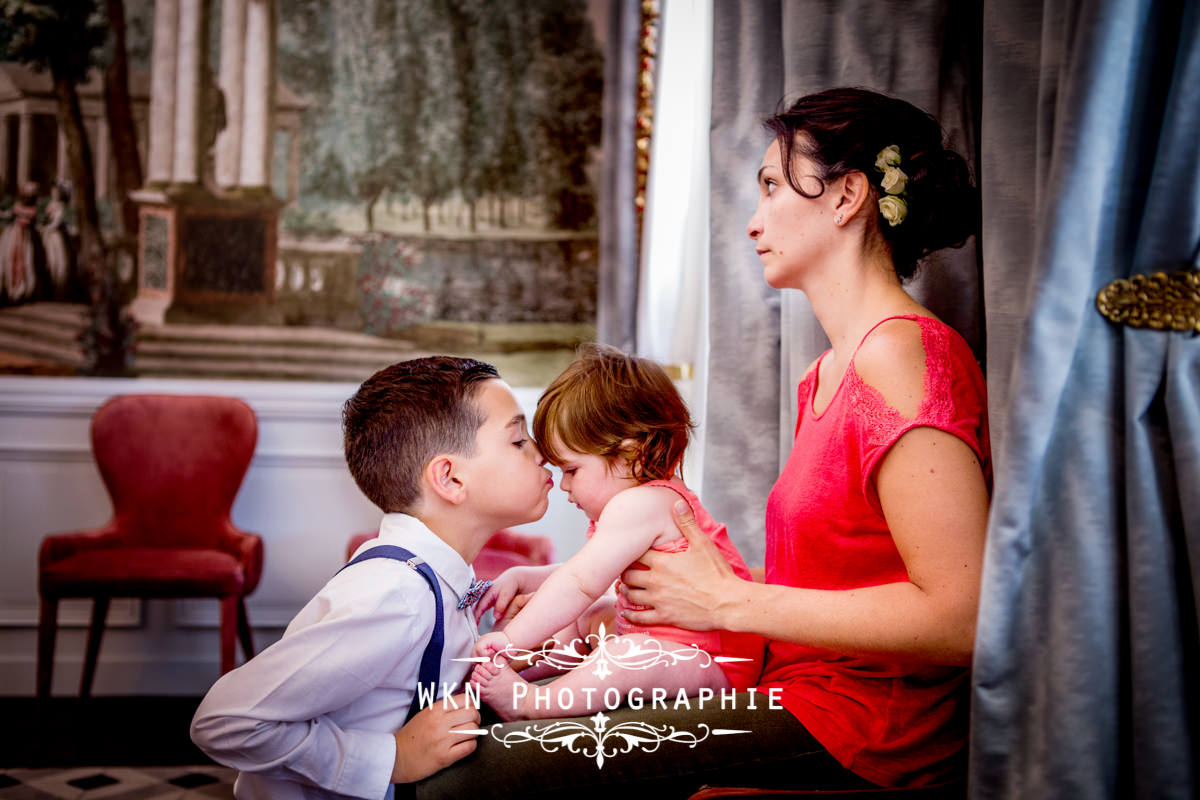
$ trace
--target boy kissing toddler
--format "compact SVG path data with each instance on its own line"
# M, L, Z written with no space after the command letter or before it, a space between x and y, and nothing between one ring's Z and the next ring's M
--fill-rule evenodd
M362 546L349 565L333 576L293 620L279 641L215 683L196 712L190 731L194 742L217 761L240 770L234 796L262 800L338 797L392 798L392 784L418 781L472 752L476 736L461 732L479 727L479 711L458 698L456 703L417 703L415 689L436 664L439 684L461 684L471 664L452 660L469 655L478 634L470 603L480 594L471 563L495 531L542 517L552 479L528 433L525 417L511 390L492 366L475 360L439 356L405 361L383 369L364 382L342 411L346 460L358 487L384 511L379 537ZM436 653L435 620L443 619L440 659Z

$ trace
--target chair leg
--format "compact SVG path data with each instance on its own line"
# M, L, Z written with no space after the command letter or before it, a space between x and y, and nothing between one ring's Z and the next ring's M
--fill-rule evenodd
M228 596L220 598L221 608L220 635L220 653L221 675L225 674L235 668L235 638L237 627L238 606L239 596Z
M38 630L38 644L36 694L38 698L50 697L53 670L57 627L57 618L58 598L42 596L40 603L40 612Z
M92 616L88 634L85 659L80 687L80 696L85 698L90 696L97 661L106 621L110 598L106 596L99 596L94 598Z
M251 629L248 620L244 597L238 597L238 632L245 660L248 661L254 656L254 648Z

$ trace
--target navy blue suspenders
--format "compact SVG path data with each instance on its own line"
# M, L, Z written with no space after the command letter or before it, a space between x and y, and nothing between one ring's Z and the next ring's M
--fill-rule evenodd
M366 560L376 558L390 558L404 562L423 577L433 594L435 603L435 622L433 634L422 656L420 664L417 687L414 693L406 721L410 720L420 709L420 687L427 684L432 686L432 697L436 698L440 676L440 663L444 641L444 617L442 597L436 575L427 563L407 549L394 545L379 545L364 552L347 563L342 569Z

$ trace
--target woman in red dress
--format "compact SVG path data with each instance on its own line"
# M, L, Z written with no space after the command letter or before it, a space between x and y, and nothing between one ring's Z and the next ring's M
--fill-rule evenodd
M791 455L767 501L766 583L739 580L694 534L694 553L673 559L647 558L651 572L626 572L629 600L655 609L629 615L641 624L671 623L686 628L716 628L764 635L770 640L760 689L779 688L787 711L845 768L877 785L915 785L961 778L966 747L968 691L991 482L985 384L965 340L907 294L902 286L925 254L962 243L972 232L977 207L964 160L945 146L936 120L903 101L858 89L836 89L802 98L766 123L775 136L757 172L761 201L747 228L770 286L804 291L832 346L811 365L798 386L799 413Z

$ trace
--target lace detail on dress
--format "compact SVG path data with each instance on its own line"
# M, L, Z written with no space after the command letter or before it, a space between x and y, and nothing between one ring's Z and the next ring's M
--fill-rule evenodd
M867 445L876 446L892 443L902 430L913 427L915 423L941 425L948 423L954 415L954 404L951 392L952 371L950 329L928 317L906 317L901 318L915 320L920 327L925 359L924 392L915 417L910 420L889 405L878 390L861 379L852 360L847 371L845 388L854 414L863 419Z

